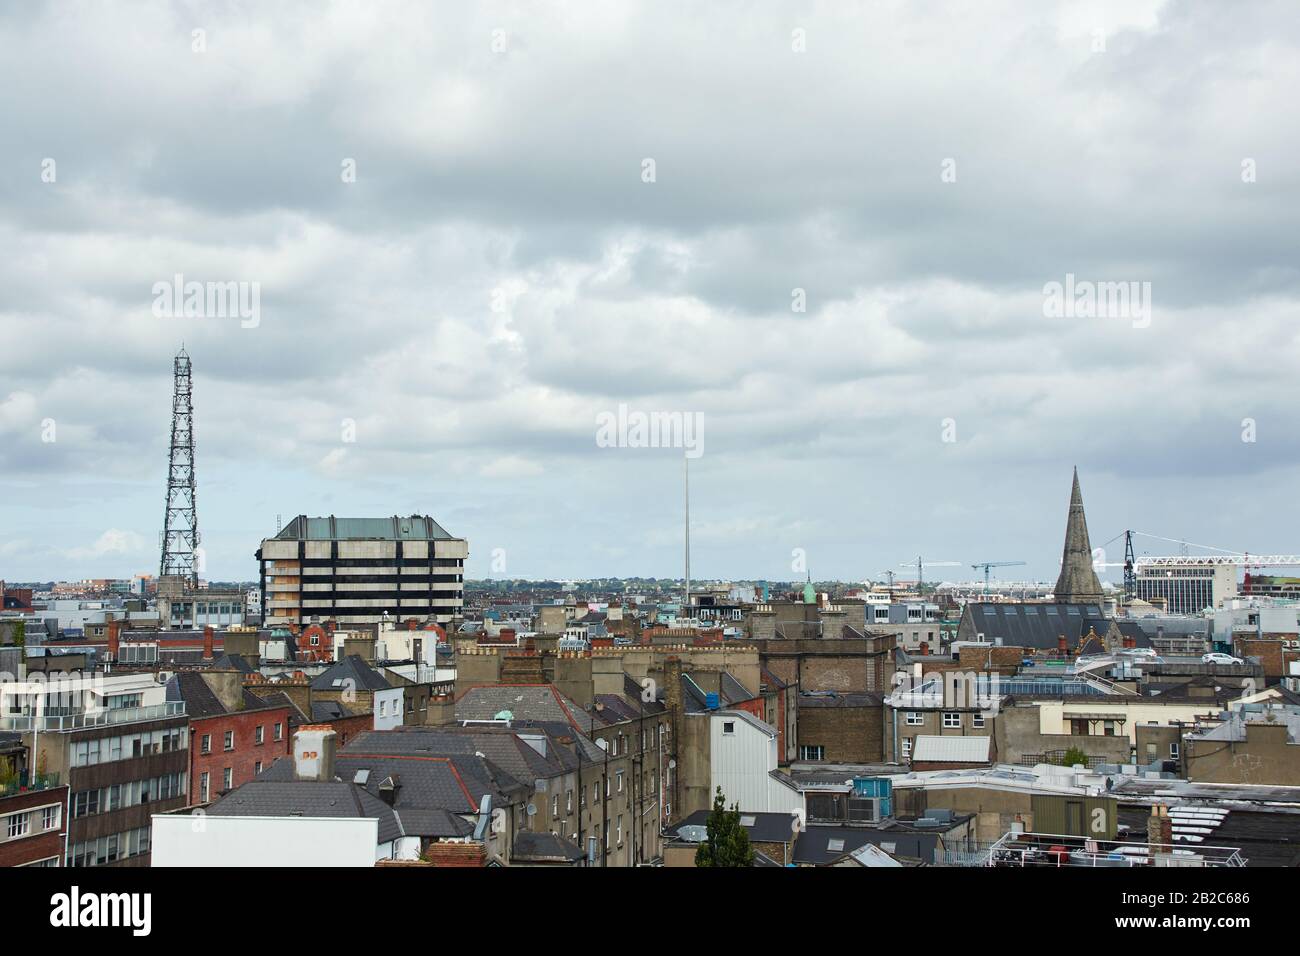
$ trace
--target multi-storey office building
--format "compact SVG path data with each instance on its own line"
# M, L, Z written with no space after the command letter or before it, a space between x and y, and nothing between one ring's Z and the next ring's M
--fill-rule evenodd
M463 608L463 566L468 553L466 540L453 537L431 517L349 518L299 516L272 538L265 539L256 555L261 567L261 585L264 626L301 625L330 618L342 626L411 618L432 619L447 625Z
M166 702L164 687L151 674L71 676L0 684L0 730L19 733L30 753L36 773L53 776L68 785L67 865L149 865L151 815L183 807L187 804L188 730L183 702Z
M1150 602L1165 598L1169 612L1179 614L1198 614L1208 608L1216 608L1223 600L1235 597L1238 592L1237 582L1238 570L1236 566L1228 563L1209 561L1197 563L1193 559L1144 564L1140 560L1136 568L1135 597Z

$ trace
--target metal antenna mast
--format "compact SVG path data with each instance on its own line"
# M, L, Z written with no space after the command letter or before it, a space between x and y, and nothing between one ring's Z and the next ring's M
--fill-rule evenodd
M684 555L685 559L684 576L684 601L683 614L690 614L690 528L689 505L689 458L684 456Z
M200 540L196 520L191 362L183 346L174 361L174 390L167 492L160 572L160 577L172 575L185 577L193 588L197 586L197 570L196 552Z

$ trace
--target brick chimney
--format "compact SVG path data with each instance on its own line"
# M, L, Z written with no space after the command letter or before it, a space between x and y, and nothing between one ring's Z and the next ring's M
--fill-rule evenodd
M214 659L214 631L212 626L205 626L203 633L203 660L210 661Z
M1163 804L1157 804L1152 807L1151 814L1148 818L1147 825L1148 843L1150 847L1149 854L1153 859L1157 856L1165 856L1170 852L1168 848L1172 843L1172 820L1168 814L1168 807ZM1156 845L1162 845L1159 850L1154 849Z
M107 652L110 659L116 661L119 655L121 622L117 620L109 620L107 624Z
M1136 640L1133 636L1124 636L1122 646L1127 649L1131 649L1136 648Z
M929 649L929 645L927 641L921 641L919 647L919 654L922 656L928 656L930 652Z
M1058 644L1057 648L1059 653L1063 655L1068 654L1068 643L1066 637L1063 635L1058 635Z
M682 706L682 692L681 688L682 662L679 657L673 656L666 660L664 666L664 697L667 710L671 713L676 713L680 711Z
M406 622L407 630L412 631L417 630L419 622L416 618L412 617L407 619Z

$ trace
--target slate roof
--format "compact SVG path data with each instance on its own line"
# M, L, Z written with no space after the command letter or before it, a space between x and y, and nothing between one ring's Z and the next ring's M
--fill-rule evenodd
M483 759L472 755L434 756L415 756L340 752L335 758L335 774L338 782L357 787L378 801L381 785L391 777L397 785L393 806L406 824L406 832L415 835L434 837L457 836L471 831L447 820L446 814L459 815L477 814L484 794L492 795L494 805L500 805L508 795L516 795L531 788ZM294 783L294 759L286 757L277 760L258 777L255 782Z
M455 715L457 720L492 720L500 713L509 711L514 719L566 723L588 735L593 729L593 719L579 704L562 694L551 684L529 685L486 685L467 688L457 701Z
M754 699L755 695L728 672L721 672L719 684L719 706L726 707ZM689 713L698 713L707 711L707 691L688 673L682 673L683 708Z
M580 860L584 855L581 849L570 840L549 832L537 833L523 830L515 835L512 850L512 860L522 862L556 862L571 863Z
M338 701L320 700L312 699L311 704L311 720L315 722L326 722L355 716L350 710Z
M229 711L207 684L200 671L182 671L170 678L166 686L166 701L185 701L186 713L191 719L204 719L234 713L273 709L286 705L278 702L272 703L259 697L246 689L242 690L244 707L236 711Z
M328 817L351 818L369 817L379 820L378 844L389 842L404 834L395 812L382 801L350 783L306 781L284 782L260 778L239 787L214 803L207 809L207 813L215 816Z
M748 812L741 810L741 823L752 842L777 843L790 842L794 837L794 825L798 818L796 814L773 812ZM707 809L696 810L669 830L670 837L677 838L682 828L692 826L705 827L712 812Z
M913 831L896 826L887 828L833 827L813 825L800 834L795 843L792 862L804 865L827 865L845 857L869 843L877 846L894 857L911 857L932 864L939 839L938 833Z
M1098 604L1072 604L972 602L966 605L963 614L969 622L971 633L983 633L990 643L1001 637L1004 646L1023 647L1044 650L1056 650L1059 636L1065 636L1070 649L1074 650L1091 626L1103 638L1111 622L1105 618ZM1139 638L1134 631L1138 646L1150 646L1150 640L1144 632Z
M472 756L478 753L518 780L527 782L559 775L575 769L578 761L572 750L558 743L554 735L542 729L511 729L491 727L464 728L415 728L358 734L343 750L344 756L353 751L387 755L426 756ZM540 743L544 754L524 740L521 735L544 738ZM569 740L573 738L572 728L566 728Z
M312 679L310 686L316 690L330 690L349 685L342 683L349 680L353 689L378 690L391 689L392 685L381 673L369 665L364 659L357 655L348 655L341 660L336 662Z
M244 656L225 654L211 663L211 670L236 670L246 674L255 672L255 669Z
M1199 834L1203 845L1239 848L1248 867L1300 867L1300 813L1223 807L1220 803L1185 803L1174 806L1201 807L1226 811L1219 822L1211 825L1211 833ZM1147 820L1151 811L1149 804L1121 804L1117 808L1118 823L1122 826L1120 841L1145 843L1147 838ZM1194 842L1181 841L1175 828L1174 841L1194 850Z

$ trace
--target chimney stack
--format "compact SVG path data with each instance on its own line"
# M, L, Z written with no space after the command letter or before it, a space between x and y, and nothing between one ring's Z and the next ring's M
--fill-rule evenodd
M1147 822L1147 829L1149 849L1149 855L1155 863L1157 857L1164 858L1170 853L1170 847L1172 843L1172 820L1168 814L1168 807L1164 804L1154 804Z
M212 626L205 626L203 634L203 660L210 661L214 659L214 631Z
M107 624L107 650L109 658L114 661L118 660L120 644L120 634L121 622L117 620L109 620Z
M1063 635L1058 635L1058 652L1063 655L1068 655L1068 645L1066 637Z
M336 733L329 724L309 724L301 727L293 736L294 776L296 780L332 782L335 778L334 769L336 746Z

